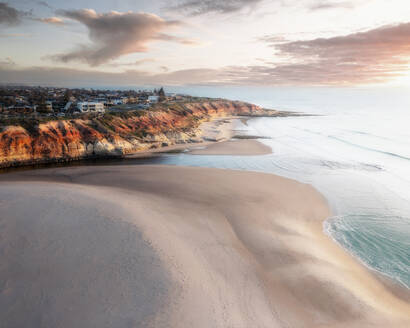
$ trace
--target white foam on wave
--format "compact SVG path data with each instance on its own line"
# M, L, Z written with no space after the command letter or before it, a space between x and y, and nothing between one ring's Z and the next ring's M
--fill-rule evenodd
M323 223L323 233L329 237L335 243L346 251L363 265L370 270L382 275L399 283L406 288L410 289L410 281L401 275L391 271L388 267L384 267L381 269L371 265L366 257L358 253L356 248L352 246L341 228L344 222L344 216L333 216L326 219ZM336 222L338 226L336 229L332 224Z

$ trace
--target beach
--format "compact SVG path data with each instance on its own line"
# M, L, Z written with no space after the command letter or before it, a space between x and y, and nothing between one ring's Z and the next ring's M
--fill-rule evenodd
M138 165L59 168L18 172L0 175L1 217L0 316L5 327L176 327L409 327L410 304L395 294L382 282L323 233L323 222L330 214L326 201L312 186L270 174L203 168Z
M194 155L220 155L243 156L265 155L272 153L272 149L268 146L258 141L256 137L247 138L242 131L236 130L241 123L250 118L226 117L221 118L216 118L202 123L198 130L200 136L196 143L185 143L162 147L149 149L150 150L130 154L125 156L127 159L138 158L143 158L155 156L162 153L172 153L185 152Z
M257 138L247 138L238 128L246 119L242 119L235 117L228 117L226 118L218 118L201 124L200 129L202 133L202 138L203 142L197 145L191 145L186 148L187 152L193 155L220 155L243 156L250 156L271 154L272 150L270 147L258 141ZM239 139L238 137L242 137L244 139Z

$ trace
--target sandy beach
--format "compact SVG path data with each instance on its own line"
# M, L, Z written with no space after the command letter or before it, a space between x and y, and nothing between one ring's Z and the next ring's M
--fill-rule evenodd
M210 121L202 123L199 128L200 133L200 137L197 143L190 143L173 145L159 148L154 148L147 151L126 155L126 158L139 158L155 156L162 153L177 152L185 152L194 155L221 155L242 156L263 155L272 153L271 147L267 146L255 139L235 139L236 126L245 119L234 117L223 117L214 119Z
M223 155L240 156L263 155L272 153L272 149L264 144L255 139L235 139L236 133L238 133L237 129L238 125L245 119L234 117L229 117L225 118L220 118L201 124L200 128L202 132L202 136L203 144L194 146L187 149L191 155Z
M0 316L3 327L297 327L409 327L410 305L395 295L364 267L323 234L322 222L330 213L324 198L310 186L269 174L212 169L141 165L57 168L0 175L0 253Z
M260 142L256 140L248 139L232 139L221 142L212 143L204 147L198 148L198 147L190 149L189 153L193 155L220 155L243 156L250 156L271 154L272 152L271 148Z

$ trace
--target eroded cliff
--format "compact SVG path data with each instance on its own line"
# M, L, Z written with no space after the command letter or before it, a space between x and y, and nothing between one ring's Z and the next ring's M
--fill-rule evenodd
M249 116L275 116L275 111L267 111L257 106L243 102L223 101L203 101L205 102L165 104L159 105L150 110L118 113L108 113L101 117L60 120L37 124L23 123L16 125L3 126L0 135L0 167L5 167L41 163L65 161L110 156L117 156L175 144L195 142L200 141L200 132L198 128L201 122L217 117L242 115Z

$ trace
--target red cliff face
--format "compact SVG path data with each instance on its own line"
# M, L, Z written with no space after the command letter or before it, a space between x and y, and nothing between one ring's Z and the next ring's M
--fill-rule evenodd
M141 151L167 144L185 143L195 141L197 137L197 128L202 121L218 116L241 115L263 115L267 112L254 105L241 102L219 101L209 102L160 105L151 111L114 115L108 114L101 118L51 121L38 126L26 129L21 126L6 126L0 133L0 167L39 163L64 161L105 156L117 156L129 153Z

